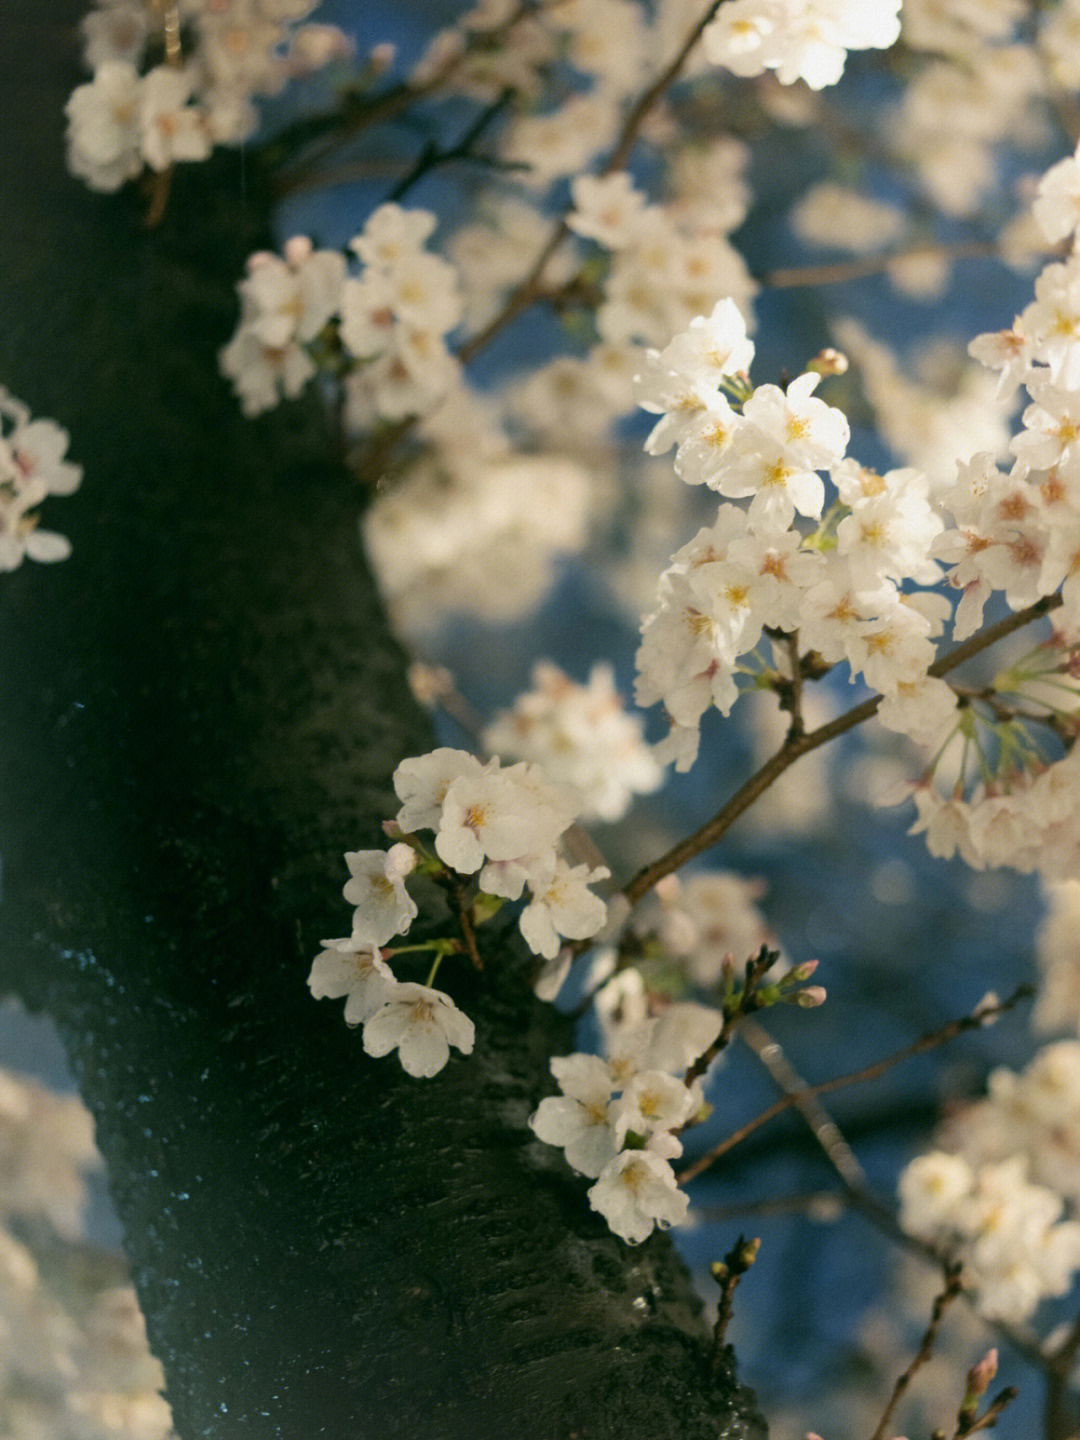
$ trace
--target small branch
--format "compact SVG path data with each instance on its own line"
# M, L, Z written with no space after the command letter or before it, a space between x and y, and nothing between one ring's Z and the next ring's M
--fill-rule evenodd
M802 662L799 650L799 636L797 629L786 636L786 646L791 667L791 674L787 708L792 716L787 739L795 740L805 733L805 724L802 709L802 701L803 679Z
M755 1263L761 1244L760 1239L747 1240L741 1234L735 1244L722 1262L715 1262L709 1267L712 1277L722 1290L713 1335L710 1363L714 1371L719 1368L723 1357L725 1335L732 1316L734 1294L742 1278Z
M959 1424L954 1433L953 1440L961 1440L974 1433L994 1428L1002 1413L1018 1397L1019 1389L1010 1386L1000 1392L984 1414L969 1425Z
M936 1048L971 1030L979 1028L1034 994L1033 986L1020 985L1006 1000L987 1006L980 1006L974 1011L920 1037L916 1040L878 1061L861 1069L800 1090L792 1090L729 1136L722 1142L681 1171L678 1177L680 1184L695 1178L752 1133L773 1119L798 1105L800 1097L804 1102L838 1089L878 1078L903 1061ZM753 1027L764 1037L765 1032Z
M460 924L466 952L475 969L480 971L484 968L479 952L475 931L469 911L468 882L454 878L449 881L446 887L455 913Z
M798 1110L830 1163L847 1186L857 1188L866 1184L866 1174L838 1127L813 1091L791 1065L779 1044L761 1027L754 1022L747 1022L741 1029L741 1037L755 1053L777 1084L785 1093L785 1099Z
M730 1042L736 1028L757 1007L754 997L760 983L768 971L779 960L779 953L763 944L758 953L747 962L742 990L738 994L738 1001L729 1009L726 1001L720 1035L686 1071L684 1082L688 1087L703 1075L715 1059Z
M602 178L623 167L649 114L676 81L703 31L715 16L724 0L713 0L690 32L674 58L653 82L643 91L626 116L614 149L598 173ZM528 274L511 293L500 312L459 349L458 358L467 364L515 319L542 297L544 274L551 259L570 233L568 209L557 221Z
M278 196L285 196L311 188L311 166L340 146L374 125L392 120L418 102L438 91L471 56L478 44L489 44L494 36L502 36L530 14L542 7L538 0L522 0L497 30L467 35L461 49L450 55L428 79L419 84L404 82L390 86L381 94L361 104L328 133L322 134L297 163L294 175L287 175L277 186ZM274 144L288 143L293 134L310 129L310 122L301 122L294 130L278 137Z
M888 271L894 264L926 258L931 259L1000 258L1000 248L996 242L963 241L950 244L926 245L899 252L812 266L783 268L765 273L757 278L764 288L788 288L845 283Z
M789 736L781 747L728 801L713 818L635 875L622 893L633 906L660 880L716 843L739 817L799 758L860 725L875 714L881 702L881 696L874 696L814 730L798 736ZM929 675L940 678L999 640L1047 614L1062 603L1059 594L1039 600L1024 610L1009 615L953 648L929 667Z
M766 1217L797 1214L824 1221L831 1221L839 1217L850 1203L846 1192L834 1189L799 1193L724 1205L695 1205L695 1214L709 1224L719 1224L746 1216Z
M896 1380L892 1394L872 1435L869 1440L884 1440L891 1419L900 1401L917 1373L930 1359L947 1309L962 1291L960 1266L953 1266L947 1271L945 1287L934 1299L930 1320L918 1350L906 1369Z
M853 1183L838 1171L848 1203L898 1245L930 1261L947 1273L955 1258L931 1243L903 1230L893 1210L865 1182ZM1052 1372L1053 1360L1045 1354L1037 1337L1028 1330L980 1317L992 1329L1030 1363L1045 1373ZM835 1158L828 1149L824 1149L825 1156L836 1170ZM807 1088L792 1068L788 1067L796 1082ZM811 1133L820 1141L818 1134L811 1125ZM969 1292L964 1290L966 1298L971 1299Z
M1080 1352L1080 1317L1073 1322L1063 1340L1048 1358L1049 1366L1046 1381L1046 1391L1044 1409L1044 1440L1068 1440L1080 1430L1075 1402L1069 1404L1070 1378L1077 1356Z
M473 148L510 103L515 92L508 88L503 90L497 99L483 109L454 145L443 149L431 143L423 150L410 170L393 188L387 196L387 203L400 203L417 184L438 167L455 161L470 160L506 168L502 163L476 155Z

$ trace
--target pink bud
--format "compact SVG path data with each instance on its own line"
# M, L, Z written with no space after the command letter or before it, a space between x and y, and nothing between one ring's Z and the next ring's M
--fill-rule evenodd
M815 959L810 961L802 963L793 970L788 978L794 982L802 982L809 979L816 971L820 964L819 960Z
M969 1371L968 1380L968 1395L978 1396L984 1394L997 1373L998 1367L998 1352L996 1348L992 1348L983 1359Z
M797 992L795 999L797 1004L802 1008L814 1008L824 1003L828 994L823 986L810 986Z
M310 257L313 251L312 241L307 236L294 236L287 241L284 247L284 257L290 266L297 266Z
M384 42L374 46L368 54L368 66L374 74L381 75L392 66L396 58L397 48L393 43Z

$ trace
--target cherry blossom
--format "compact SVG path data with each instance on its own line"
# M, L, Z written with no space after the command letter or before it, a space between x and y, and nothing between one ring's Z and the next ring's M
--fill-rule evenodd
M458 1009L445 993L420 984L398 984L387 1000L363 1024L363 1043L366 1053L378 1059L397 1049L402 1066L408 1074L418 1078L429 1078L443 1069L448 1061L451 1046L467 1055L473 1051L475 1031L472 1021Z

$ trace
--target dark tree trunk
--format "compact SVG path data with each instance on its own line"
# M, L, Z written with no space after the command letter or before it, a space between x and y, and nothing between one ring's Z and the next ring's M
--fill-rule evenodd
M305 981L319 939L345 926L343 851L378 844L395 762L431 744L359 554L356 486L333 464L316 407L291 406L254 424L242 420L215 363L236 319L234 285L249 251L267 244L268 200L256 162L238 155L178 173L164 225L147 232L139 195L94 196L64 173L61 108L77 77L73 0L5 0L0 66L0 379L38 414L67 425L87 478L76 497L49 502L44 522L73 538L72 559L2 576L3 936L0 984L55 1016L96 1122L153 1346L165 1365L179 1435L402 1440L711 1440L764 1434L726 1356L718 1374L708 1372L708 1325L666 1236L629 1250L586 1208L584 1184L526 1130L526 1116L549 1087L547 1057L573 1047L568 1025L529 996L513 943L498 945L481 980L456 974L450 987L477 1023L477 1051L426 1083L408 1079L394 1060L369 1061L335 1004L312 1002Z

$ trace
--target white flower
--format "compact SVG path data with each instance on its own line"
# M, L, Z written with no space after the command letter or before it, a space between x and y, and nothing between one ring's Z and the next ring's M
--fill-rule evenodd
M391 996L397 985L394 975L377 950L358 937L354 935L343 939L323 940L325 949L315 958L307 983L314 999L348 997L344 1013L346 1024L357 1025L369 1019Z
M28 412L0 390L0 409L14 411L16 407L22 418L7 439L11 460L21 484L32 479L40 481L49 494L66 495L73 493L82 481L82 468L64 459L69 441L67 432L51 420L30 420Z
M701 1104L700 1087L688 1086L664 1070L646 1070L633 1076L623 1093L612 1107L615 1141L618 1146L623 1145L629 1131L646 1140L659 1132L672 1131L686 1122ZM674 1146L673 1154L681 1154L681 1145L670 1136Z
M347 853L345 857L351 877L343 889L344 898L355 907L353 922L354 937L373 947L384 946L393 936L407 932L419 909L405 888L404 877L415 865L415 854L407 845L395 845L389 853L376 850Z
M381 1057L397 1049L402 1066L409 1074L419 1078L428 1078L443 1069L447 1062L451 1045L468 1055L474 1047L475 1029L472 1021L458 1009L445 993L414 983L398 984L391 996L364 1024L363 1043L365 1051L373 1057Z
M93 188L104 191L116 191L126 180L139 174L143 167L140 151L139 100L139 77L133 65L123 61L111 61L102 65L91 83L77 87L64 109L69 122L67 136L69 169Z
M576 1054L552 1059L550 1067L564 1095L545 1097L529 1121L530 1127L541 1141L564 1149L567 1161L578 1173L596 1179L615 1155L617 1149L609 1119L609 1104L614 1088L614 1081L606 1064L594 1055Z
M148 15L145 6L137 0L112 0L107 8L96 10L85 16L80 25L85 43L84 58L88 69L96 73L105 63L125 62L137 67L142 58L148 27Z
M392 267L407 257L419 252L436 228L437 218L432 212L424 210L407 210L395 204L384 204L376 209L368 218L361 233L350 242L350 247L367 266Z
M1048 240L1055 244L1069 237L1080 224L1080 161L1075 153L1051 167L1039 182L1037 197L1032 208L1037 222Z
M396 819L405 834L424 829L437 829L440 823L444 801L451 784L463 775L478 775L483 769L481 762L469 752L442 746L424 755L403 760L394 771L393 782L396 794L403 803Z
M574 208L567 219L568 227L581 236L592 239L612 250L621 248L633 242L638 228L638 221L645 204L644 197L635 188L631 177L626 171L619 171L602 177L584 175L576 178L571 186Z
M719 1010L693 1002L678 1002L667 1007L654 1025L642 1064L643 1069L666 1071L673 1074L681 1074L707 1051L719 1037L723 1023L723 1017Z
M629 1244L638 1244L645 1240L658 1224L662 1229L684 1220L689 1204L688 1196L678 1189L674 1172L667 1161L649 1150L629 1150L621 1153L606 1165L598 1180L587 1193L591 1207L603 1215L612 1231Z
M569 784L582 795L582 817L617 821L624 814L634 793L657 789L663 774L644 740L642 722L626 714L609 665L595 664L586 685L579 685L551 662L539 662L532 671L533 689L518 698L512 711L500 713L482 734L488 751L538 763L550 779Z
M445 864L465 875L476 872L485 860L504 861L547 855L576 813L576 798L568 800L566 788L546 785L536 768L523 763L503 771L496 760L479 772L463 774L453 781L446 792L435 842L435 850Z
M603 927L606 916L605 903L587 888L589 884L609 878L611 872L604 867L592 869L586 864L571 868L563 858L552 855L528 878L532 899L520 917L520 930L531 950L549 959L554 959L559 949L561 936L573 939L583 939L595 934Z
M72 549L65 536L37 528L37 515L28 512L45 498L44 486L36 482L17 487L4 483L4 472L0 469L0 571L15 570L26 556L39 562L54 562L68 558Z
M962 1157L937 1151L916 1157L902 1172L899 1183L899 1194L901 1206L900 1223L906 1232L928 1239L935 1239L954 1228L959 1204L970 1194L975 1177L970 1166Z
M201 108L188 104L197 79L191 70L182 70L167 66L157 66L145 76L139 88L140 145L143 158L155 171L164 171L175 161L195 161L207 159L213 146L205 115Z

